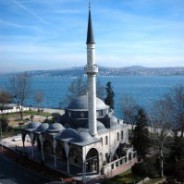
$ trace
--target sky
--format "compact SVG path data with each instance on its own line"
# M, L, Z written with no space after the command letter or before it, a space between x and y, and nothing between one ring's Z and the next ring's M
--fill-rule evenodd
M86 40L87 30L88 10L89 0L0 0L0 73L22 71L36 70L59 69L83 66L86 64ZM117 67L135 66L158 67L169 67L180 66L184 67L184 0L91 0L93 27L96 45L96 62L98 66Z

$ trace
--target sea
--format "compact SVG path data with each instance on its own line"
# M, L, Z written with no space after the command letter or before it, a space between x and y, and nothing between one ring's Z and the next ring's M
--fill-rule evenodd
M115 95L115 113L117 117L122 118L122 114L120 106L121 106L121 98L124 96L132 96L136 100L137 104L143 107L146 111L150 111L151 107L155 100L157 100L162 97L165 93L169 92L172 88L178 85L184 85L184 76L98 76L98 78L104 87L109 80L112 85ZM36 76L31 78L31 85L33 90L32 94L34 94L34 90L42 90L44 94L44 99L41 105L44 108L57 108L61 107L63 108L67 106L64 102L68 93L68 89L70 84L76 77L64 76ZM1 75L0 78L0 89L6 89L8 86L9 77L7 75L5 76ZM33 95L26 100L25 105L28 106L36 106L35 101Z

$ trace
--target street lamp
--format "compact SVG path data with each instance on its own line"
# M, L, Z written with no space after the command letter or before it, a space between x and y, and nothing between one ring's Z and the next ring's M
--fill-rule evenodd
M1 145L1 149L3 150L2 137L2 120L0 120L0 133Z

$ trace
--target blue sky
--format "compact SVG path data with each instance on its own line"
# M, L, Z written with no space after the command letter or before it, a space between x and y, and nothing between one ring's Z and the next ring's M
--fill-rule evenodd
M0 0L0 73L29 70L46 69L58 69L62 68L84 66L86 63L86 38L88 11L88 0ZM126 66L138 65L152 67L179 66L184 66L184 0L92 0L92 10L93 26L96 44L96 63L101 66L123 67Z

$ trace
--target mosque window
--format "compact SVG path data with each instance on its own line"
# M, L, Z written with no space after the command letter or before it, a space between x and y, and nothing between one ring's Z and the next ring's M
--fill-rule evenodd
M101 138L101 141L103 147L103 138Z
M84 112L81 112L81 117L84 118L85 114L84 116Z
M122 130L121 132L121 137L122 141L124 137L124 134Z
M133 159L132 158L132 154L130 152L129 154L129 160Z
M99 117L103 116L103 110L101 110L98 112L99 116Z
M114 164L112 164L111 167L111 169L114 169Z
M68 112L68 116L71 117L71 112Z
M119 132L117 132L117 141L119 141Z
M119 165L119 162L116 162L116 167L120 166Z
M106 141L106 145L108 145L108 136L105 137Z

